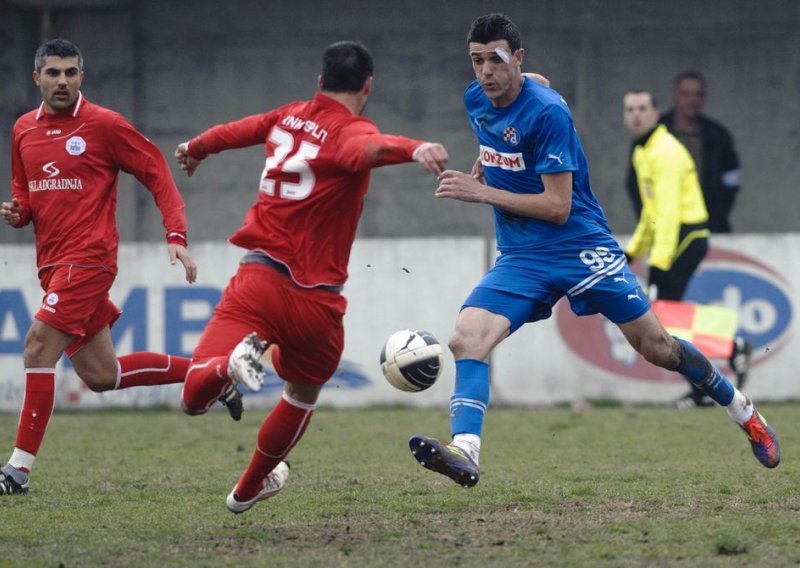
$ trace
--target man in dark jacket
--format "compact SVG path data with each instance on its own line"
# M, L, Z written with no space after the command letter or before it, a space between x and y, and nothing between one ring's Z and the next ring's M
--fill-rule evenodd
M673 99L674 107L660 118L660 122L687 147L697 166L700 180L709 215L709 228L712 233L731 233L731 227L729 217L740 187L739 160L729 131L719 123L701 114L706 90L705 80L701 74L693 71L685 71L678 74L674 81Z

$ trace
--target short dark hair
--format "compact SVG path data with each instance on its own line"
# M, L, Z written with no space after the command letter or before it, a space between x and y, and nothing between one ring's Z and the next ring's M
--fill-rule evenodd
M69 41L62 39L52 39L42 44L36 51L34 61L34 69L39 72L44 67L46 57L51 56L55 56L63 58L77 57L78 61L78 68L83 70L83 57L79 48Z
M366 82L373 74L373 60L371 54L363 44L353 41L341 41L330 45L325 50L323 56L322 81L322 89L331 92L338 92L355 93L361 90Z
M482 16L473 21L467 39L468 43L474 42L476 43L487 44L493 41L502 40L507 41L512 53L516 52L521 46L521 35L518 26L504 14L500 13L494 13Z
M678 86L683 80L688 79L697 80L705 89L706 85L706 81L704 77L700 72L692 70L689 70L680 72L676 75L673 81L674 86Z
M634 88L628 90L624 95L633 94L646 94L650 96L651 102L653 107L657 109L658 105L656 99L652 93L652 92L642 89Z

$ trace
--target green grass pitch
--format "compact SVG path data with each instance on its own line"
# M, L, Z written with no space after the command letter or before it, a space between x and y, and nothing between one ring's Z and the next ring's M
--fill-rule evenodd
M284 492L238 517L226 511L223 501L249 458L264 411L247 409L242 423L231 422L224 411L192 418L170 410L54 414L36 464L28 497L0 497L2 528L0 566L315 566L699 566L783 566L800 564L800 467L794 450L800 441L796 404L764 405L761 410L782 437L783 462L776 470L766 470L753 459L745 436L720 409L681 411L653 408L605 408L579 413L564 409L491 409L487 417L482 456L483 478L476 488L466 490L416 464L407 449L408 436L418 433L447 437L447 411L388 408L318 411L304 439L291 455L292 471ZM17 415L0 414L0 442L8 453L13 445Z

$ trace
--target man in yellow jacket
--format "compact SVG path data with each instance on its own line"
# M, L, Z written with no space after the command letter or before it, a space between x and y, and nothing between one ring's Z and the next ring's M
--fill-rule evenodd
M632 163L642 204L640 218L632 238L625 251L629 261L648 255L649 293L653 299L678 301L682 300L690 279L708 251L708 215L695 164L688 150L662 125L658 125L659 115L653 95L647 91L631 90L623 98L624 121L634 140ZM731 340L732 350L729 362L737 377L738 386L742 387L747 374L752 345L740 336ZM714 404L698 389L693 386L691 391L677 403L680 408L706 406ZM669 304L662 304L664 309L669 309Z
M708 216L694 161L685 147L662 125L658 125L659 113L650 92L631 90L623 98L624 120L635 141L632 159L642 202L641 215L633 236L625 251L632 259L648 255L650 295L659 299L681 300L691 277L707 252L709 231L707 227Z

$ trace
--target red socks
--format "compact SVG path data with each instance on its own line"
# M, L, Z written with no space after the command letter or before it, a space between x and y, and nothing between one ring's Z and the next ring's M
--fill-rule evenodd
M284 393L280 401L265 419L258 432L257 445L248 467L238 482L236 489L236 498L240 501L247 501L254 498L262 488L262 481L289 452L303 435L309 423L316 405L305 404L290 398Z
M158 353L144 352L138 352L119 357L120 375L116 390L139 386L151 386L178 383L184 382L191 359Z
M185 408L201 413L208 409L231 384L227 376L228 354L200 361L193 360L187 374L182 394L183 403Z
M37 454L53 411L55 394L55 369L47 368L32 368L26 370L26 376L25 395L21 412L15 445L16 448L33 455Z

